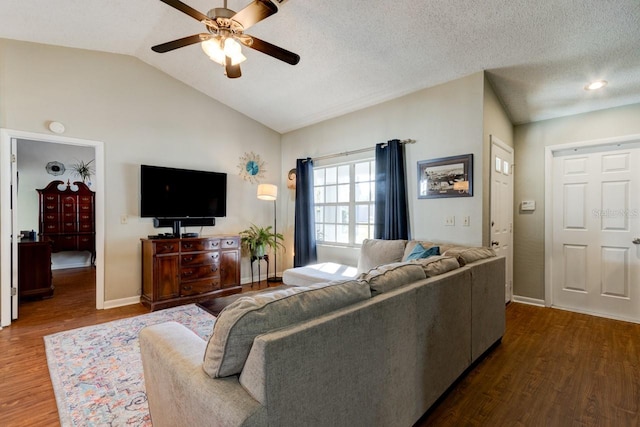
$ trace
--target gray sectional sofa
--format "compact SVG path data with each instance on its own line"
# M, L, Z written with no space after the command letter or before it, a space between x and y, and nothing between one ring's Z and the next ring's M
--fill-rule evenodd
M354 280L312 284L241 298L223 310L217 318L211 338L208 343L178 323L166 323L145 328L139 335L146 387L152 420L155 427L170 426L412 426L454 381L502 337L505 327L504 282L504 259L493 256L491 251L481 248L459 248L448 255L405 261L405 251L413 242L403 242L401 260L371 268Z

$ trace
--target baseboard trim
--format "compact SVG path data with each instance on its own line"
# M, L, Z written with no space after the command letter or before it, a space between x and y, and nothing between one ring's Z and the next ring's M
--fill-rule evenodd
M543 307L545 307L545 301L540 299L533 298L521 296L513 295L512 300L514 302Z
M131 297L114 300L104 301L104 309L108 309L120 307L130 305L139 304L140 302L140 296L134 296L136 297Z

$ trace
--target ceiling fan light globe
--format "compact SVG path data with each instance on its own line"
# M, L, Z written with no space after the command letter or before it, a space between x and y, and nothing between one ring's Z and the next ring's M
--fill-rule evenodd
M213 61L219 64L224 65L225 61L225 52L221 49L219 40L215 38L211 38L202 42L201 46L203 50L209 57Z
M232 57L236 54L241 53L241 47L239 43L237 42L232 38L226 38L224 41L224 53L228 56Z
M237 52L239 53L232 55L234 56L230 56L232 65L237 65L243 62L247 59L241 52Z

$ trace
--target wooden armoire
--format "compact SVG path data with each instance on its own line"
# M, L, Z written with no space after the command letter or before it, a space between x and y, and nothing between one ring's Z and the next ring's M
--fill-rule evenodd
M66 184L62 181L57 180L50 183L43 189L38 189L40 209L39 218L39 233L41 239L47 239L52 241L52 252L69 251L89 251L91 255L91 264L93 265L95 261L95 194L84 182L74 182L73 186L77 187L77 190L73 190L68 180L65 188L59 189Z

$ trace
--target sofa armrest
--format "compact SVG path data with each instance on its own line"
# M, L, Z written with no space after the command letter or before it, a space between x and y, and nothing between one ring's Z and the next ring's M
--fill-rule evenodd
M505 257L492 257L467 264L471 271L472 313L472 362L477 359L494 344L501 339L504 334L506 325L505 300Z
M266 409L249 395L239 383L237 376L213 379L203 371L202 362L207 343L187 328L176 322L168 322L147 327L142 330L139 337L145 385L152 420L154 427L186 425L191 426L245 426L264 425L266 421Z

